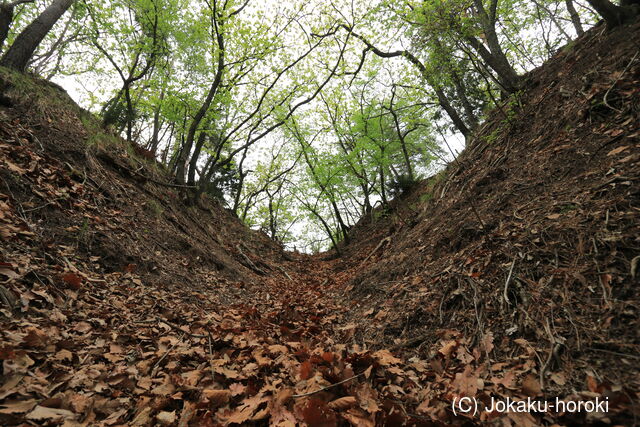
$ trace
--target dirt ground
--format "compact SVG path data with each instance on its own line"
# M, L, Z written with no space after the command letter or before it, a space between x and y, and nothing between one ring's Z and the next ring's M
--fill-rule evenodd
M94 117L75 106L63 91L47 83L0 70L0 419L1 425L199 425L352 426L397 425L633 425L640 416L639 264L640 260L640 84L639 27L608 33L597 27L528 76L524 89L495 109L461 156L448 168L359 222L341 256L287 253L261 233L249 230L214 200L203 199L194 207L184 203L184 190L171 185L161 166L136 154L136 149L101 129ZM504 413L484 411L494 398L554 402L608 402L607 410L573 413L554 410ZM477 399L479 413L461 413L451 404L464 397Z

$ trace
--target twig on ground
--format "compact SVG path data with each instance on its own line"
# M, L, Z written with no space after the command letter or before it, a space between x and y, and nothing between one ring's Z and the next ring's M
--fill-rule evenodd
M278 265L277 267L290 281L294 281L293 280L287 272L282 267Z
M609 350L596 348L592 347L588 347L587 350L595 351L597 352L601 352L618 356L623 357L639 360L640 360L640 356L636 355L629 354L612 351Z
M151 372L151 377L153 378L157 372L156 372L162 362L168 355L177 345L177 344L181 342L184 335L183 335L166 351L163 355L154 365Z
M547 319L545 323L545 330L549 336L550 342L552 343L552 347L546 360L540 370L540 389L544 391L545 377L546 372L550 365L552 358L557 355L560 348L563 344L564 339L555 337L551 330L548 319Z
M213 350L211 333L209 331L208 333L209 352L210 356L210 366L212 378L212 380L215 380L215 372L213 362Z
M391 238L391 236L388 236L379 242L378 244L361 263L361 265L365 263L368 259L378 251L383 244L389 242Z
M504 286L503 295L505 301L508 305L512 305L511 304L508 297L508 289L512 276L512 275L516 261L516 257L514 257Z

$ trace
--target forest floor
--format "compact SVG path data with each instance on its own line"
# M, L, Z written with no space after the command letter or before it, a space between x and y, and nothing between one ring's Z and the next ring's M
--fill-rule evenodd
M527 77L524 90L495 109L457 162L357 224L341 255L287 253L261 233L249 230L216 202L203 198L196 207L184 205L182 193L144 153L102 130L93 117L73 104L63 92L48 83L0 70L0 412L0 425L179 425L369 426L494 424L506 426L563 425L635 425L640 418L640 241L640 83L639 26L628 31L606 34L598 26ZM538 402L591 402L593 411L546 410L501 412L484 410L494 400L508 399ZM475 398L478 406L454 406L463 397Z

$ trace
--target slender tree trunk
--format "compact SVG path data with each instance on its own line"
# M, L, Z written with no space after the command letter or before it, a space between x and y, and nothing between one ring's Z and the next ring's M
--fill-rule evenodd
M434 90L437 96L439 105L443 108L448 115L452 121L454 125L462 134L466 138L470 136L471 132L457 111L450 103L447 97L444 93L440 88L433 86Z
M193 119L189 128L183 156L179 161L176 177L178 183L184 183L186 162L188 156L192 148L197 130L201 122L204 118L216 94L221 83L225 66L225 43L223 29L223 22L218 22L215 9L216 2L214 0L214 16L212 20L212 25L215 29L218 52L217 59L217 68L214 80L203 103ZM193 172L189 171L188 185L195 185L195 169ZM200 153L199 149L194 155L196 164Z
M127 141L133 142L133 128L134 114L135 116L132 98L131 97L130 86L127 82L125 85L125 91L126 109L127 107L126 116L126 129Z
M335 239L332 233L331 228L324 218L314 209L310 207L312 206L307 205L307 207L310 211L313 214L319 219L325 230L332 243L332 244L335 249L339 257L341 254L341 252Z
M195 145L194 151L188 165L188 174L187 181L188 185L195 185L195 181L196 171L199 156L206 141L207 137L207 133L202 130Z
M25 70L28 63L40 43L62 15L67 11L74 2L74 0L54 0L39 16L22 31L0 61L0 65L21 71Z
M386 196L385 183L385 176L384 171L382 166L379 166L378 175L379 173L380 183L381 193L380 193L382 201L384 205L387 205L388 201Z
M462 104L469 127L471 131L475 130L479 122L478 118L475 114L472 106L466 93L466 89L463 81L460 77L457 72L453 71L451 74L452 79L457 94Z
M520 77L509 62L501 46L495 29L497 8L498 0L492 0L489 6L489 11L485 10L482 0L474 0L474 4L482 27L487 46L486 48L483 43L474 36L467 36L466 38L469 43L478 54L497 74L503 89L508 93L513 93L518 89L520 82Z
M582 25L580 17L575 7L573 0L565 0L565 4L575 30L578 36L584 35L584 29Z
M331 202L341 233L343 236L344 241L347 243L349 242L349 234L348 236L349 229L345 224L337 204L333 198L331 198Z
M221 78L221 72L218 72L214 81L211 86L203 103L193 119L189 127L187 137L181 152L176 171L176 179L179 184L184 184L185 180L185 174L187 166L187 160L194 144L196 133L201 122L204 118L208 110L217 91ZM195 152L193 157L197 158ZM193 175L195 178L195 173Z
M159 144L159 138L161 125L160 124L160 113L162 101L164 100L165 92L164 88L163 88L160 95L158 103L154 111L153 124L153 128L151 140L149 146L150 151L155 155Z
M238 187L234 196L234 201L232 209L237 214L240 204L244 183L245 179L249 172L244 170L244 163L247 157L249 148L248 146L243 152L241 159L238 163L238 174L239 178L238 183ZM267 193L268 195L268 189L266 189Z
M503 90L508 93L514 93L518 88L520 78L508 61L501 49L500 50L500 54L497 55L488 49L475 37L466 37L469 44L489 67L496 72L498 79Z

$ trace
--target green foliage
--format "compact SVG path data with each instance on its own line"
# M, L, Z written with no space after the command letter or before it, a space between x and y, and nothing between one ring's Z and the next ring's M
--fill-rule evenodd
M443 166L445 153L440 147L444 140L461 128L450 115L452 109L468 129L476 129L486 111L501 104L504 95L500 75L481 49L495 55L495 39L508 65L520 74L541 64L574 34L564 0L500 0L492 17L492 0L338 0L331 2L299 0L269 4L231 0L223 2L200 0L100 0L76 3L71 14L59 22L38 51L30 69L45 76L77 76L84 101L118 132L124 132L140 146L152 148L171 170L190 168L202 192L224 200L246 223L291 246L302 243L312 250L325 249L347 237L346 230L378 203L409 190L416 181ZM491 144L511 125L522 105L517 91L504 107L505 120L484 137ZM43 9L44 3L38 2L20 7L5 46ZM117 142L88 118L83 121L91 131L88 143L107 147ZM196 140L202 135L202 146L186 146L191 127ZM579 7L586 25L594 20L589 12ZM392 55L399 49L406 49L404 54Z

